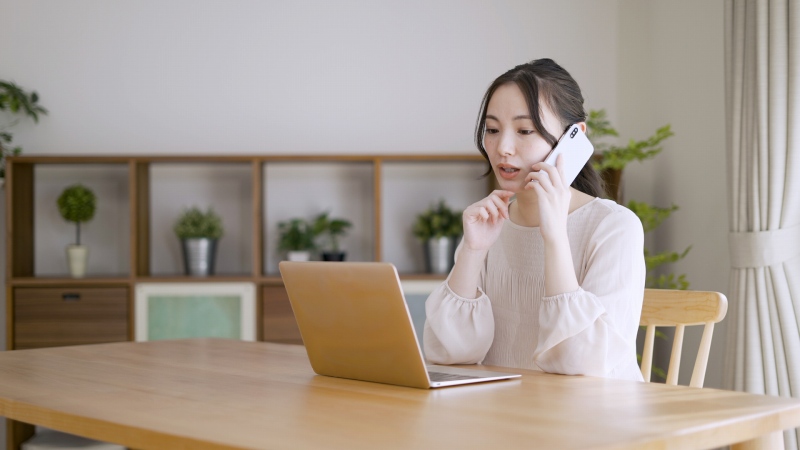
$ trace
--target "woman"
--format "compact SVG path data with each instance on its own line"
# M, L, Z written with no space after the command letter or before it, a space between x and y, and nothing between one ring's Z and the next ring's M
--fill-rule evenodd
M584 132L586 115L579 86L566 70L547 58L520 65L495 79L484 96L476 129L476 143L501 187L463 212L464 236L456 255L455 264L446 281L427 298L424 345L427 360L440 364L475 363L642 381L636 358L635 341L642 304L645 274L642 224L631 211L609 200L601 199L601 182L588 162L570 188L562 182L563 155L554 167L542 162L568 127L577 123Z

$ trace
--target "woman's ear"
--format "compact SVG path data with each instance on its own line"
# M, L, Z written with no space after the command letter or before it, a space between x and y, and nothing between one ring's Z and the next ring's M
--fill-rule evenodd
M575 125L578 125L580 128L582 132L586 133L587 131L587 127L586 122L579 122Z

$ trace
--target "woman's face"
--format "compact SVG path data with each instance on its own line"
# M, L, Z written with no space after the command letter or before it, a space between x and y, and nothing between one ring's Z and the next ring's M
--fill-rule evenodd
M516 83L508 83L499 87L493 94L487 106L486 127L484 138L484 146L500 188L514 192L521 192L525 185L525 178L532 170L532 165L544 160L551 150L551 146L535 128L525 98ZM557 138L561 136L562 127L559 120L546 104L540 100L541 118L545 127L549 133Z

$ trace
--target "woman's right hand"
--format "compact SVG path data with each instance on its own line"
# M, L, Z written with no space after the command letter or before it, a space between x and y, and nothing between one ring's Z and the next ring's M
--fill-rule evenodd
M487 251L499 236L504 221L509 218L509 202L514 193L506 190L495 190L485 198L471 205L465 209L462 216L464 233L463 244L466 249L474 251Z

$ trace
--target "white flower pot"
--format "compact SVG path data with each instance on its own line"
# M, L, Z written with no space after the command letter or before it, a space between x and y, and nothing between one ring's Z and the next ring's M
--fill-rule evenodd
M309 251L287 251L287 259L290 261L309 261L311 256Z
M81 278L85 276L88 254L88 247L81 245L69 245L66 249L70 273L73 278Z

